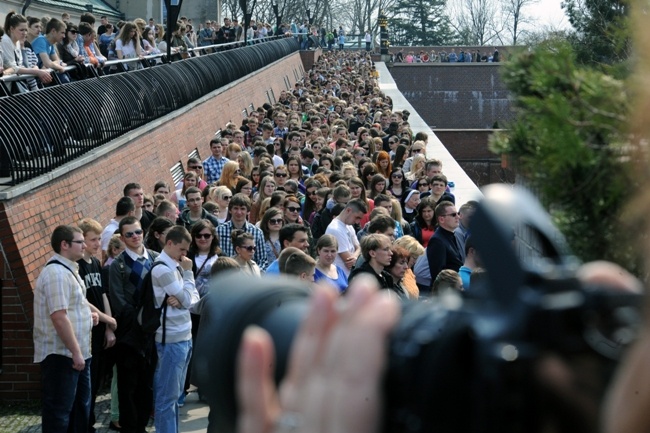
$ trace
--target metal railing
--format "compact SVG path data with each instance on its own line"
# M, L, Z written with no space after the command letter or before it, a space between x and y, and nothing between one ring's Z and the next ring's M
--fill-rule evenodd
M136 68L146 68L170 62L165 53L160 53L134 58L116 59L108 60L102 68L110 73L117 73L128 72L134 70L126 66L133 63L137 63ZM218 52L225 51L250 45L255 45L285 38L284 34L251 40L246 44L242 41L191 48L187 52L193 56L197 56L211 54ZM12 96L11 87L11 83L19 81L26 81L34 79L35 76L27 74L18 75L13 74L0 77L0 97ZM85 65L88 71L85 75L97 77L101 75L95 68L90 65ZM54 85L62 84L59 77L52 69L46 69L52 76ZM67 72L71 72L85 67L81 65L70 65L63 69Z
M0 179L0 184L15 185L49 172L75 158L155 119L172 112L234 81L298 50L300 44L293 38L283 38L267 42L191 58L182 61L84 80L31 92L0 98Z

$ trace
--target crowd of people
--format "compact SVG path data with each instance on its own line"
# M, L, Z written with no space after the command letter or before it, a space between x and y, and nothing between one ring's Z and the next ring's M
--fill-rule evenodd
M438 51L432 50L428 52L421 50L418 52L413 51L405 52L403 47L397 53L391 53L391 61L401 63L477 63L486 62L490 63L503 61L497 47L493 52L485 51L482 54L479 49L473 50L461 48L457 54L455 48L451 48L449 53L443 49Z
M78 431L94 429L92 404L112 363L111 428L127 432L142 432L153 413L157 431L177 431L178 411L190 386L188 367L200 317L194 307L208 294L211 275L232 268L256 278L277 273L302 280L307 285L326 282L344 296L350 283L365 274L395 298L418 300L447 291L469 291L473 274L480 274L480 264L467 229L477 203L468 202L457 208L452 187L439 160L426 157L427 132L411 130L408 110L397 110L379 88L377 70L366 52L327 51L292 91L282 91L276 104L259 107L238 125L229 123L209 141L209 158L188 158L185 176L175 185L164 180L144 187L135 179L124 187L123 196L115 203L115 216L108 222L87 218L73 226L59 226L52 235L53 258L40 276L35 291L35 361L42 364L44 392L65 387L64 397L43 400L43 431L65 431L70 422L78 423ZM167 313L155 337L156 369L134 331L143 282L154 265L161 262L150 274L155 297ZM63 293L71 287L88 298L93 310L74 314ZM53 377L49 372L62 368L61 357L73 360L70 375ZM60 325L51 313L65 310L73 325ZM49 22L46 32L63 36L63 28ZM96 323L89 338L89 316ZM129 34L140 34L135 24ZM49 302L55 292L57 304Z
M11 81L9 92L14 94L32 91L54 83L65 83L115 72L142 67L138 62L125 63L120 67L115 66L107 67L106 62L110 60L138 59L167 53L166 32L171 32L171 61L213 53L209 46L260 39L276 35L292 35L298 39L302 49L337 46L344 50L346 34L342 27L328 31L322 28L305 23L283 23L278 27L272 27L269 23L251 21L246 29L239 22L238 18L224 18L223 25L209 19L195 27L191 19L181 16L174 29L169 29L151 18L147 21L141 18L113 23L105 16L101 16L98 24L95 16L89 12L81 14L79 23L73 23L68 13L63 13L60 19L47 16L41 17L23 16L11 10L5 18L4 27L0 27L0 58L0 76L17 75L29 76L25 79ZM372 39L369 31L365 34L366 51L370 50ZM148 59L152 65L163 61L159 58ZM58 80L53 80L52 74L56 74Z

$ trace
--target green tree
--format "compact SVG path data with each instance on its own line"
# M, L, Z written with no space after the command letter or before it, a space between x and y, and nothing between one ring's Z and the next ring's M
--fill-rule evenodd
M562 4L570 23L576 29L570 38L579 62L586 64L599 64L610 65L626 61L629 57L631 50L629 27L629 6L627 0L565 0Z
M513 95L517 117L506 132L493 136L491 146L495 152L509 154L517 169L538 194L577 255L584 260L603 259L612 260L632 270L636 265L629 242L625 242L621 222L624 207L632 191L631 167L626 123L629 107L629 96L626 92L624 82L593 68L579 65L572 47L564 40L557 39L544 42L530 52L523 52L503 66L502 76Z
M397 0L389 10L389 27L391 34L391 45L418 45L423 46L450 44L454 39L454 34L450 27L448 18L445 13L446 0Z

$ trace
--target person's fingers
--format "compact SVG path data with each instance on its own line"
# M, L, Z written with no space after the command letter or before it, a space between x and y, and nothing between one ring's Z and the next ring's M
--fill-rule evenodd
M271 338L267 332L260 328L250 325L243 334L239 353L237 369L237 392L240 408L238 423L238 433L261 433L270 432L276 419L280 412L277 393L273 378L274 362L274 350Z
M338 296L334 288L323 286L317 286L312 295L310 308L293 342L285 382L299 387L312 372L315 365L320 362L326 344L325 340L328 336L331 327L337 316L334 306ZM290 396L283 395L283 403L291 405Z
M381 377L384 372L387 360L388 335L400 317L399 305L395 298L389 297L382 293L376 293L366 302L359 307L358 311L346 325L341 321L341 326L334 330L331 341L331 362L327 364L326 377L332 377L331 384L334 394L331 398L333 403L332 412L328 418L332 426L329 431L376 431L381 418L379 414L381 407Z
M642 283L630 273L618 265L605 261L595 261L581 265L576 274L579 280L585 283L596 284L610 287L611 288L633 293L643 293L643 288Z

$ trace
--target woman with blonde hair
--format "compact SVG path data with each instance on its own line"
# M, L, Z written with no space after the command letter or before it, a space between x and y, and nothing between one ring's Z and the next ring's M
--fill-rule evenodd
M252 180L252 173L254 165L251 157L248 152L242 152L237 156L237 160L241 173L241 175L246 177Z
M229 161L224 165L221 176L217 184L219 186L226 186L233 192L235 191L238 179L238 177L240 174L239 164L234 161Z
M426 249L412 236L407 235L398 239L394 242L394 246L400 247L408 251L409 256L408 259L408 269L406 270L402 279L402 285L411 299L417 299L419 296L419 289L416 282L415 275L413 271L415 264L420 256L424 255Z
M251 211L249 215L249 222L253 224L260 220L264 213L261 210L261 206L263 202L266 198L270 198L273 193L276 189L277 185L273 176L266 176L261 180L257 195L253 204L252 203Z
M423 154L418 154L413 157L412 162L410 166L410 172L405 172L405 176L408 181L412 182L424 176L425 176L425 171L426 159Z
M222 185L220 186L210 188L209 195L213 201L219 205L219 214L216 216L220 224L224 223L230 219L228 208L229 203L233 195L232 191L227 187Z

